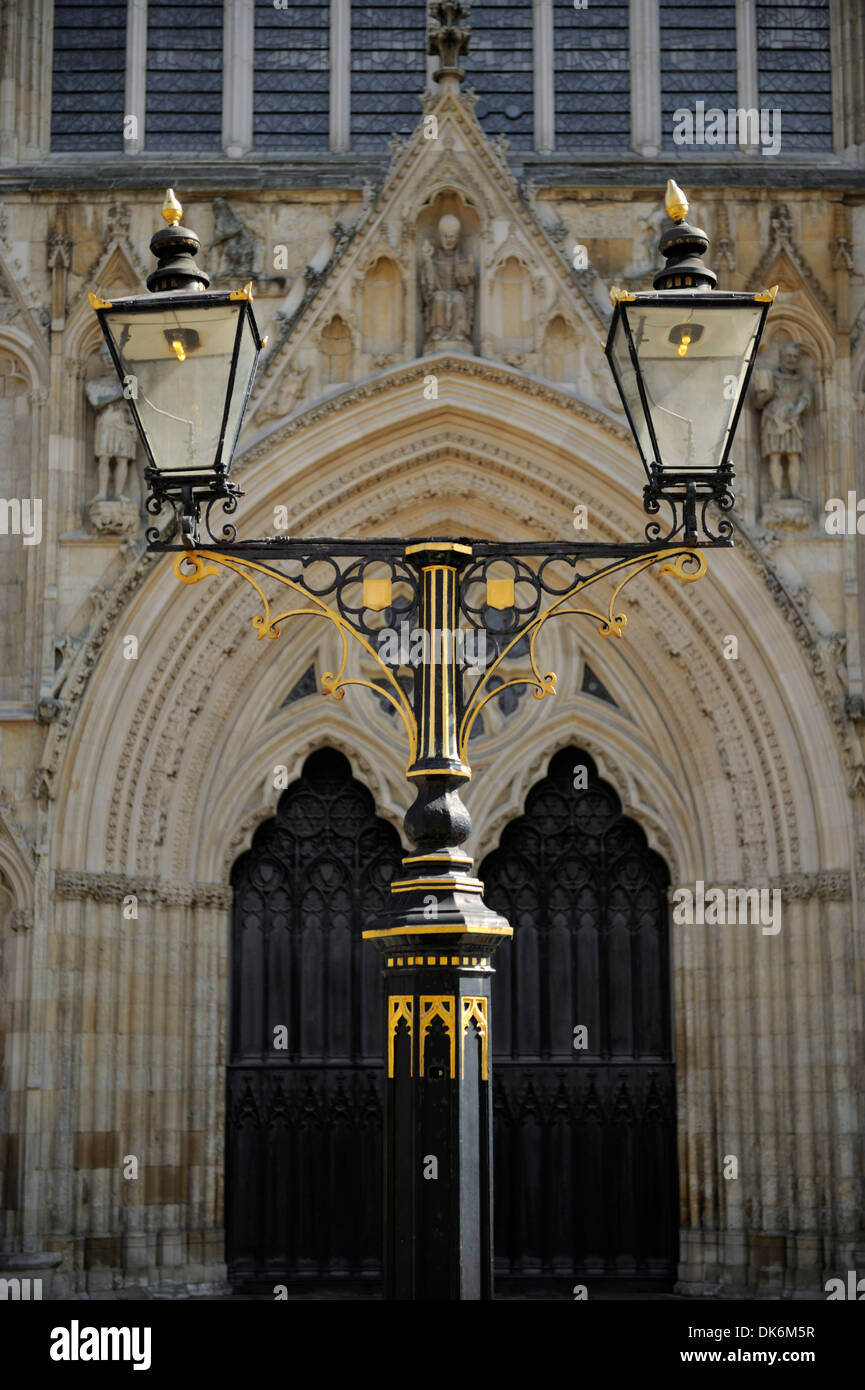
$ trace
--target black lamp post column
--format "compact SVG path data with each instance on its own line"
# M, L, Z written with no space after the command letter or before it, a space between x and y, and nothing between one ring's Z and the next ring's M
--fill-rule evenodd
M418 744L407 774L418 792L404 823L417 849L403 860L403 875L391 885L393 904L388 920L364 934L382 953L385 982L386 1078L384 1153L384 1236L385 1298L471 1300L492 1298L492 1244L490 984L493 952L512 932L506 921L483 904L483 884L472 876L472 860L461 848L472 826L458 789L472 774L459 757L458 738L462 693L456 636L458 573L472 554L471 546L454 542L428 542L406 548L406 560L419 572L419 623L426 635L426 650L414 680Z

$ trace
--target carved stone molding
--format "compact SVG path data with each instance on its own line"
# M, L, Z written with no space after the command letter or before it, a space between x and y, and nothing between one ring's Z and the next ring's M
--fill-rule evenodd
M56 232L48 238L47 249L47 264L49 269L70 269L71 261L73 245L72 240L69 236L61 232Z
M431 372L441 376L447 373L470 377L474 380L481 378L495 385L503 385L571 412L591 423L602 427L617 438L630 442L632 437L627 427L618 420L577 398L573 394L521 374L517 374L491 361L476 357L447 356L440 358L428 356L421 362L412 363L382 377L361 382L312 406L238 455L235 464L235 471L268 454L300 430L364 400L390 393L396 388L415 381L420 381Z
M793 218L786 203L776 203L771 208L768 245L755 268L749 277L750 284L757 289L762 289L778 255L784 252L806 286L824 312L829 322L834 324L834 310L819 280L798 248L793 235Z
M103 246L107 250L112 241L128 239L130 228L130 207L127 203L113 202L107 208L103 241Z
M772 596L792 627L797 641L805 650L811 672L820 695L830 715L846 762L851 770L857 768L859 761L859 742L852 724L845 714L844 703L845 688L838 666L839 652L834 652L818 637L807 616L804 602L795 599L779 576L766 549L735 516L734 521L740 534L745 541L744 551L750 563L759 569Z
M849 871L840 869L808 873L800 872L781 875L771 878L765 885L755 882L745 883L741 880L713 880L705 885L706 892L719 887L724 893L731 889L741 891L750 888L758 889L765 888L781 891L783 901L808 901L814 898L824 901L849 901L851 894L851 875ZM678 888L692 888L692 884L670 884L667 893L668 901L672 903Z
M793 533L810 531L812 526L812 518L811 503L798 497L783 497L781 498L770 498L764 503L760 516L760 523L765 529L779 533Z
M780 889L784 899L795 900L807 900L814 897L828 901L848 901L851 895L851 875L849 871L839 869L807 873L797 873L782 875L772 880L771 887Z
M230 885L211 883L181 883L140 876L129 877L119 874L64 870L57 870L55 876L55 896L59 899L103 902L122 904L125 898L133 896L146 905L226 909L232 905L233 891Z
M17 817L15 799L6 786L0 786L0 831L4 830L16 846L24 861L31 865L35 864L35 852L26 830Z
M88 634L74 658L64 690L64 709L51 724L40 764L35 776L34 793L36 797L53 798L56 775L59 769L68 736L75 718L80 700L97 662L102 648L120 614L139 589L145 575L156 561L156 556L143 551L135 558L102 601L92 620Z

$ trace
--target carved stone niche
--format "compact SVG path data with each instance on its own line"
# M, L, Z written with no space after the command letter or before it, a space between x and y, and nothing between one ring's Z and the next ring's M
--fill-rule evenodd
M319 335L321 378L321 388L351 382L354 376L356 335L353 333L349 315L345 313L335 312L323 326Z
M516 367L523 367L528 353L534 353L538 315L544 295L544 280L533 258L513 236L507 237L484 274L491 306L484 338L491 344L496 356Z
M137 468L138 438L131 414L123 398L121 387L105 345L93 351L87 359L83 385L87 404L85 436L85 517L90 529L96 534L126 536L136 532L140 524L141 494Z
M457 190L441 190L421 209L416 225L417 289L417 355L439 351L458 351L476 354L479 350L478 277L480 226L478 214Z
M779 328L759 354L750 389L750 403L757 417L752 436L756 444L751 455L759 459L757 494L761 505L759 522L765 529L778 533L793 533L811 530L813 518L813 505L809 496L816 482L817 467L815 438L813 366L801 343L789 328Z
M556 313L546 325L543 342L543 376L548 380L576 392L584 369L584 346L573 326L562 314Z
M31 474L32 465L31 444L34 412L30 398L31 379L27 367L10 346L2 345L0 349L0 441L4 470L4 486L7 496L32 497L33 484Z
M621 412L621 404L604 355L598 348L597 337L590 337L584 325L575 322L557 305L540 321L541 337L541 373L548 380L583 397L594 398L610 409Z
M369 265L363 278L361 315L363 351L371 356L374 366L383 367L403 356L405 324L403 274L396 260L385 253L379 256Z

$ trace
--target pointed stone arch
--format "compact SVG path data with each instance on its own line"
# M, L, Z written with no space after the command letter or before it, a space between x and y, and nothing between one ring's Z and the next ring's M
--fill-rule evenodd
M718 1062L702 989L710 979L723 1009L736 1012L761 970L760 937L696 929L673 940L676 1018L687 1061L677 1084L683 1137L682 1190L708 1211L722 1211L713 1116L722 1094L735 1095L734 1142L782 1154L788 1108L802 1100L783 1068L783 1030L771 1030L773 1011L797 1011L800 1043L817 1062L823 1038L819 1003L805 1007L793 984L806 969L818 1002L848 944L853 837L841 729L819 644L773 574L744 547L711 561L709 577L684 592L649 574L630 589L628 633L622 643L605 644L588 621L544 631L545 668L560 670L560 695L534 704L503 753L493 740L479 743L467 801L476 824L475 850L489 848L488 830L557 747L584 746L678 880L777 886L784 894L784 929L771 943L771 1007L748 1016L741 1035ZM294 769L309 748L336 739L397 833L406 802L403 742L368 692L354 690L340 707L310 698L279 712L285 691L308 667L319 636L300 627L273 643L257 643L250 589L224 576L179 590L165 559L133 563L71 665L67 709L48 734L45 774L53 796L51 864L61 870L88 864L79 893L97 892L93 882L146 884L163 904L138 924L143 956L155 972L164 930L201 962L200 994L188 1013L213 1040L224 1027L216 982L225 966L227 865L274 806L263 780L276 761ZM389 371L262 434L240 460L247 535L268 531L276 502L289 506L293 533L421 534L426 530L560 539L571 532L575 488L587 503L597 539L634 539L643 523L629 440L613 415L499 366L446 357ZM87 927L105 946L101 968L122 993L131 963L116 951L117 900L88 905ZM197 1128L219 1132L221 1074L209 1061L185 1100ZM778 1066L778 1092L758 1122L749 1107L747 1077L758 1052ZM721 1237L696 1224L683 1231L683 1277L699 1282ZM762 1173L750 1173L746 1198L768 1210L779 1228L796 1230L800 1212L792 1196L781 1209ZM80 929L82 904L64 892L51 904L47 949ZM579 691L580 651L621 702L618 709ZM119 639L128 630L139 634L139 661L118 665ZM440 400L425 411L420 390L426 369L439 376ZM822 1057L837 1090L853 1084L842 1059ZM855 1002L841 979L833 987L834 1008L852 1017ZM723 660L723 636L733 629L740 635L740 662ZM740 1213L718 1218L733 1245L744 1230ZM218 1158L209 1159L205 1178L215 1189L222 1177ZM120 1049L115 1076L130 1065Z

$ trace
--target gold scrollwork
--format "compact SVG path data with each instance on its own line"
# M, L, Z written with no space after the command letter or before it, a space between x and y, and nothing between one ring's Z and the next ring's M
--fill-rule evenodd
M465 705L459 732L459 756L464 762L467 757L467 747L473 724L486 703L508 686L529 686L536 700L556 694L556 674L551 672L541 675L537 662L535 649L536 639L545 622L553 618L569 615L587 616L597 621L600 635L604 637L622 637L628 616L614 611L619 595L627 583L651 566L663 561L659 574L668 574L683 582L694 582L706 573L706 559L700 552L690 549L671 548L621 560L579 580L576 584L520 630L486 668ZM529 659L532 676L512 678L490 689L489 682L513 647L529 635ZM597 581L628 570L615 586L609 600L606 614L589 607L565 607L569 602ZM692 573L686 565L694 565Z
M420 1045L420 1076L424 1077L424 1062L426 1035L426 1030L437 1017L442 1022L445 1033L449 1035L450 1043L450 1078L455 1079L456 1071L455 1000L453 996L421 996L419 1029Z
M462 996L461 1080L465 1078L465 1042L470 1022L475 1022L481 1041L481 1078L485 1081L489 1079L489 1031L487 1015L487 1000L485 996Z
M388 1078L394 1077L394 1043L400 1022L404 1020L407 1024L409 1039L410 1076L413 1076L413 999L411 995L405 996L391 995L388 1000Z
M309 593L297 582L265 564L205 550L190 550L177 554L173 567L175 577L185 583L195 583L211 575L218 574L220 565L241 576L255 589L262 603L263 613L255 615L251 620L259 638L276 639L280 634L279 624L289 617L312 616L324 617L333 623L339 634L341 642L341 660L338 671L321 673L323 693L341 701L348 686L364 686L387 700L402 718L408 736L411 764L417 757L417 727L411 702L390 668L383 662L375 648L340 614L318 597ZM361 678L345 678L344 674L348 660L348 635L355 639L380 668L387 682L385 687ZM308 606L290 609L274 614L269 599L254 574L274 579L300 596Z

